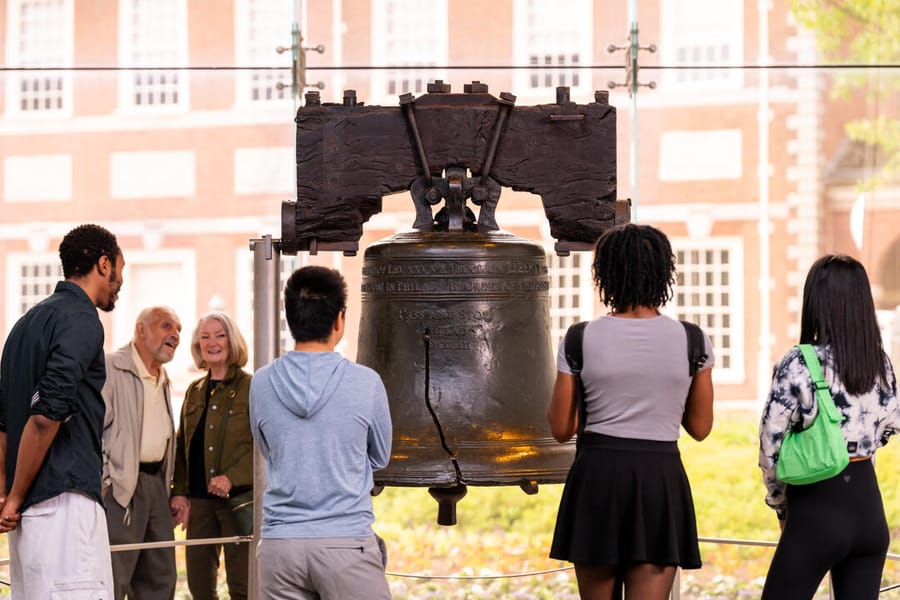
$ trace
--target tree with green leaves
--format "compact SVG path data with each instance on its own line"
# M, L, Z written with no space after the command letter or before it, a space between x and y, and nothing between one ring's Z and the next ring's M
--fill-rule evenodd
M858 91L864 92L870 102L877 103L876 117L851 120L845 126L848 138L864 143L884 157L883 165L879 172L860 184L863 189L871 189L900 176L900 0L790 0L797 22L815 32L819 49L829 64L859 66L838 74L833 91L836 96L845 96Z

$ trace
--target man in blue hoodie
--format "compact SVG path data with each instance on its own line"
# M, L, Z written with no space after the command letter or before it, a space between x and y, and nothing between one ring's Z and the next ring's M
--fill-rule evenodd
M387 466L390 456L392 429L385 388L377 372L352 362L333 351L344 335L347 289L342 275L333 269L311 266L295 270L284 288L285 315L295 344L294 350L255 372L250 389L251 428L256 444L266 461L268 482L263 499L263 521L257 554L262 598L319 598L323 600L390 599L380 548L372 528L374 518L372 501L373 471Z

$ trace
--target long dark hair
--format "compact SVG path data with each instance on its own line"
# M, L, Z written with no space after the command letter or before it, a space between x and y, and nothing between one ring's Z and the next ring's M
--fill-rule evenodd
M649 225L626 224L612 228L603 233L596 243L593 267L593 278L602 302L618 313L640 306L656 308L664 305L672 297L672 287L675 281L675 264L670 242L663 232Z
M869 280L862 264L854 258L843 255L826 255L817 260L809 270L804 287L801 321L800 343L830 345L834 355L835 368L847 392L854 395L862 394L872 389L878 380L887 385L884 352Z

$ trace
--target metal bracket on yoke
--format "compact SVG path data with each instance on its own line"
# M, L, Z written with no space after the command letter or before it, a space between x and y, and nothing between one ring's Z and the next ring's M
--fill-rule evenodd
M478 177L467 177L465 168L447 168L445 177L438 179L433 178L413 107L415 99L411 93L402 94L399 101L408 125L410 136L418 157L422 173L409 187L417 215L412 228L422 231L441 230L459 231L465 229L476 229L482 231L499 230L496 220L496 209L501 192L501 185L489 176L503 131L517 96L503 91L497 100L499 107L483 166ZM449 86L441 81L429 85L429 93L449 92ZM476 224L474 215L464 202L470 198L480 209ZM431 208L443 199L446 206L434 215ZM467 85L467 92L481 91Z

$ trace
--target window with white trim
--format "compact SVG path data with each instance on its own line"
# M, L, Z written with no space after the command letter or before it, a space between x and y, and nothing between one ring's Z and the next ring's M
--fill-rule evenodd
M263 194L287 194L296 195L296 151L294 146L270 146L266 147L257 147L235 148L233 155L234 190L236 194L250 195Z
M255 70L242 70L237 73L238 101L251 104L274 103L289 103L292 99L291 78L292 52L277 53L277 47L291 48L292 40L292 23L297 19L302 26L306 20L295 16L293 2L285 0L238 0L235 5L235 24L237 64L244 66L266 67ZM306 1L301 1L297 10L300 17L305 14Z
M10 0L8 11L9 19L6 33L7 45L7 66L40 68L40 71L25 71L7 74L7 109L10 113L19 115L38 114L45 116L49 113L65 114L71 111L71 75L61 69L73 66L73 31L74 27L73 0ZM60 67L59 71L44 69Z
M134 332L135 319L142 309L152 306L161 305L172 307L182 323L181 343L171 362L165 366L170 377L180 380L193 369L193 361L189 347L191 332L196 324L197 272L197 255L194 249L170 249L144 250L130 249L125 252L124 283L118 295L115 310L111 312L112 329L106 328L106 347L118 348L130 341Z
M661 7L661 29L660 42L661 60L663 64L680 67L724 67L741 65L743 58L743 38L744 34L743 11L743 0L663 0ZM695 68L691 69L667 69L663 71L663 83L675 87L738 87L744 82L740 69Z
M50 252L12 252L7 255L6 262L7 284L5 288L5 331L0 331L3 340L19 318L37 303L53 293L57 283L63 280L62 267L58 255Z
M592 54L592 3L588 0L573 0L564 4L552 0L516 0L515 5L514 27L516 63L537 68L516 72L516 89L522 93L526 91L539 93L552 92L559 86L569 86L571 92L590 91L591 83L590 71L577 67L590 63Z
M296 269L313 264L326 266L342 271L342 255L336 252L324 253L316 257L301 252L295 255L281 255L278 298L279 314L279 349L281 354L293 349L295 344L288 326L284 310L283 295L284 285ZM253 350L254 318L253 293L243 293L239 290L254 290L253 253L242 247L236 251L236 263L238 270L236 277L236 283L238 307L236 313L237 323L249 344L251 355Z
M442 65L447 62L448 46L447 33L448 29L447 0L373 0L372 5L373 23L372 35L374 64L380 66L408 66L412 68L377 71L373 74L373 99L395 100L398 95L409 92L417 96L427 92L427 83L443 77L443 73L414 67Z
M741 242L740 238L717 238L700 242L692 239L672 239L672 245L676 256L677 274L676 284L673 288L673 298L665 311L673 317L698 324L710 338L715 356L715 372L717 380L739 383L743 379L744 347L743 262Z
M555 354L556 346L565 334L569 326L579 321L592 319L594 315L594 298L591 271L592 256L590 252L573 252L566 256L558 256L551 248L547 253L550 282L550 295L551 339L554 344L553 348Z
M743 132L739 129L711 129L690 131L674 130L662 132L659 139L658 148L659 159L658 176L661 181L697 181L739 179L743 173Z
M179 109L187 107L187 71L179 69L188 65L187 39L187 13L186 0L120 0L120 66L124 68L120 76L120 103L122 107L133 110L152 111Z
M283 353L293 349L295 344L288 326L284 309L283 294L284 285L296 269L308 265L309 255L304 253L299 253L298 255L281 257L280 276L281 299L279 302L279 346L281 352ZM252 318L252 304L251 302L251 320Z
M3 158L3 182L2 201L7 202L18 202L71 201L73 196L73 156L69 154L44 154L42 155L10 155ZM48 177L48 173L53 175Z

